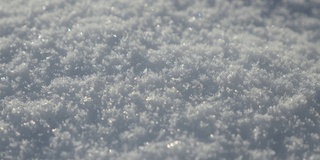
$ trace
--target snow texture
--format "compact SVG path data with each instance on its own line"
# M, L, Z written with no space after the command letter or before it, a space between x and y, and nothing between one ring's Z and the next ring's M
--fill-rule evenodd
M53 0L49 1L35 0L0 0L0 159L96 159L134 160L151 159L160 160L169 159L320 159L320 0L267 0L263 1L239 0L176 0L164 1L142 0Z

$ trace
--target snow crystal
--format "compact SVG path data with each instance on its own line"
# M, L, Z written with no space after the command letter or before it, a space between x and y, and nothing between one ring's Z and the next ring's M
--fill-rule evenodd
M72 0L32 1L15 0L0 2L0 159L254 159L320 159L320 62L320 28L319 11L320 3L316 0L248 1L235 1L213 0L201 1L185 0L161 1L139 0L135 1L121 0L104 1L100 0Z

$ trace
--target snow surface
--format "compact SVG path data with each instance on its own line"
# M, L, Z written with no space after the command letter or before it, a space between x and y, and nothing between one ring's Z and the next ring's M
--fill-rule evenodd
M134 160L149 159L161 160L166 159L320 159L320 0L270 0L266 1L236 0L176 0L164 1L142 0L52 0L48 1L36 0L0 0L0 159L130 159Z

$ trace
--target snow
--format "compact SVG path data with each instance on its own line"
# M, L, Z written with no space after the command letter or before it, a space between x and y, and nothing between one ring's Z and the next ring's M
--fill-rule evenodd
M320 153L320 29L320 3L316 0L252 1L233 1L215 0L199 1L185 0L161 1L139 0L135 1L121 0L104 1L100 0L72 0L32 1L14 0L0 2L0 159L178 159L320 159Z

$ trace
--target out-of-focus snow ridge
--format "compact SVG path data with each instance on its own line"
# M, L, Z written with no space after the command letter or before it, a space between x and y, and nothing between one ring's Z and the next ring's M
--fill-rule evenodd
M320 159L319 130L320 95L319 34L319 2L312 0L267 1L263 2L210 0L206 1L178 0L167 2L143 0L135 1L119 0L105 1L83 0L29 1L16 0L0 2L0 159L237 159Z

